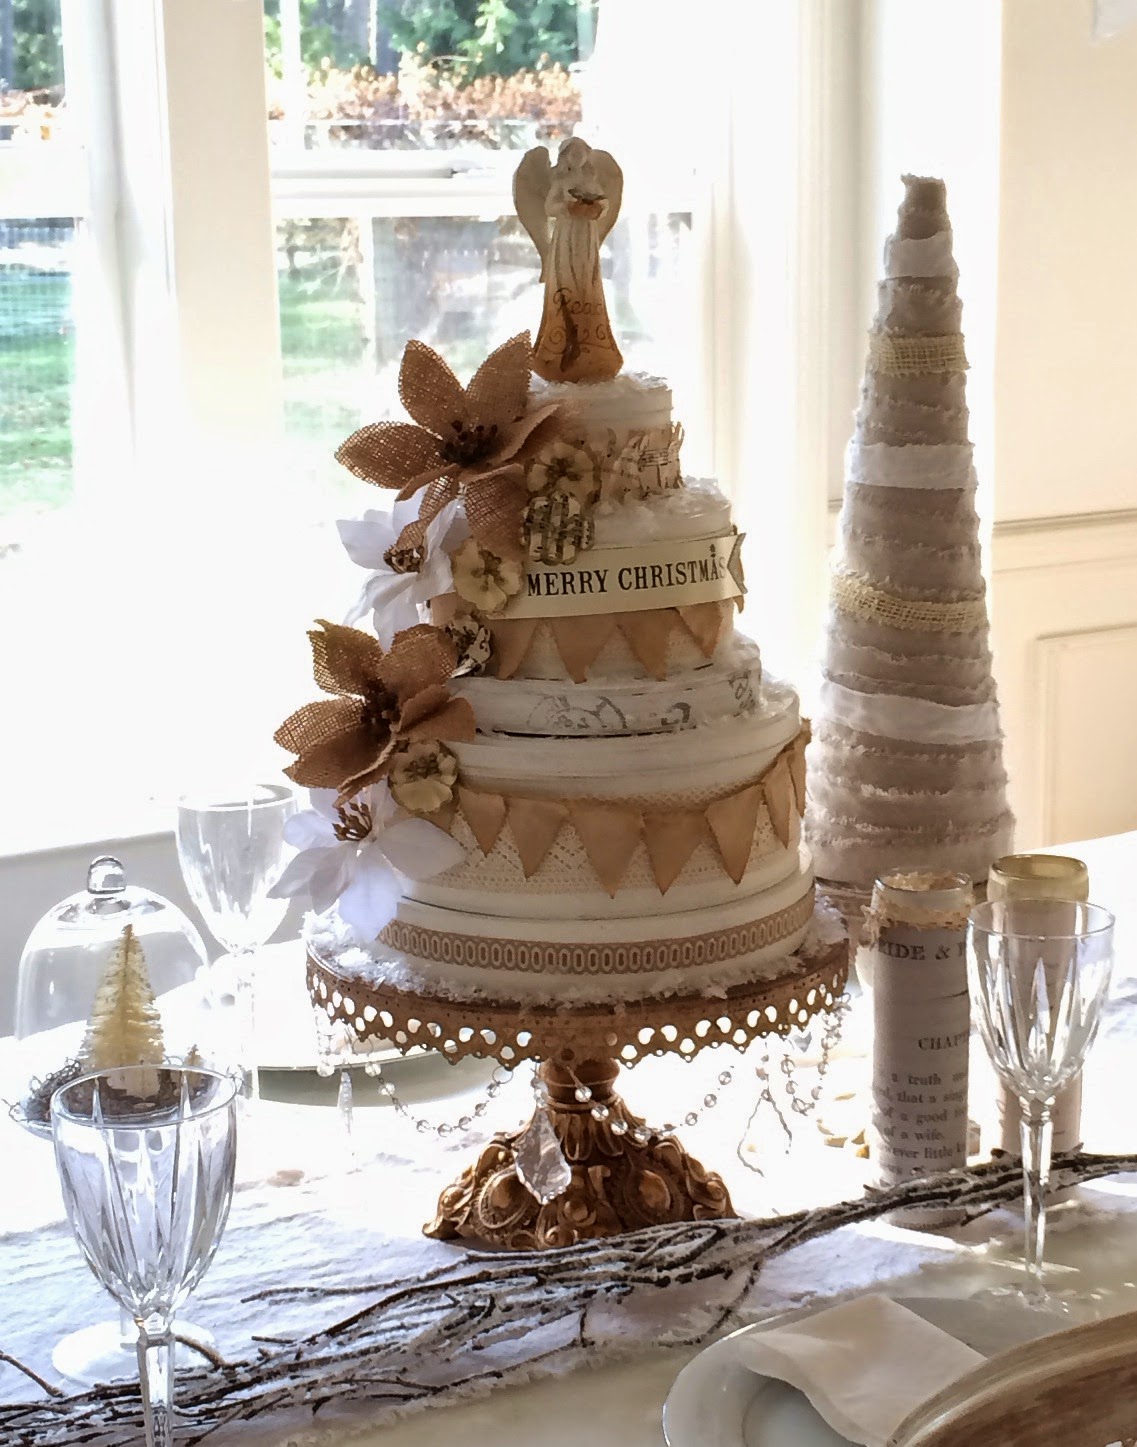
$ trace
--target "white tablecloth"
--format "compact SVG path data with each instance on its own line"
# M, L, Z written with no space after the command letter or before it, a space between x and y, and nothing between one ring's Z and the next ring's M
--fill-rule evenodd
M425 1263L457 1251L419 1236L437 1193L477 1149L467 1139L426 1140L384 1106L368 1084L354 1122L358 1167L352 1167L333 1108L334 1084L301 1074L265 1077L266 1094L288 1094L309 1103L264 1102L242 1145L242 1180L222 1250L189 1306L191 1316L215 1329L222 1352L241 1355L251 1331L313 1329L312 1309L237 1305L257 1284L319 1282L344 1285L414 1279ZM425 1411L394 1425L374 1428L358 1413L298 1432L296 1423L231 1429L213 1439L218 1447L315 1441L405 1447L460 1437L465 1446L580 1443L582 1400L587 1402L588 1432L598 1444L659 1444L662 1399L689 1352L672 1351L495 1392L484 1400ZM50 1344L65 1330L106 1315L107 1301L79 1259L61 1217L49 1145L4 1122L0 1135L10 1188L0 1200L0 1257L7 1287L0 1310L0 1346L51 1377ZM751 1316L878 1286L908 1293L960 1294L1008 1273L978 1246L1016 1228L1009 1212L951 1235L910 1232L881 1224L843 1230L769 1263L747 1307ZM717 1108L683 1137L695 1154L726 1176L740 1211L763 1212L857 1193L864 1168L850 1154L826 1148L811 1125L789 1158L770 1152L763 1177L743 1168L735 1151L757 1092L748 1066ZM1128 1081L1133 1049L1129 1020L1137 989L1127 910L1129 883L1137 866L1137 834L1071 847L1090 863L1094 897L1121 912L1113 1012L1086 1076L1087 1149L1122 1150L1137 1147L1126 1090L1113 1110L1118 1071ZM1082 1191L1057 1213L1049 1257L1074 1263L1099 1287L1103 1311L1137 1306L1132 1264L1137 1251L1137 1182L1114 1180ZM455 1067L427 1058L405 1062L393 1075L411 1106L434 1118L454 1120L482 1091L490 1069L478 1061ZM727 1059L713 1053L692 1066L651 1060L629 1077L625 1092L634 1106L658 1122L678 1102L700 1099ZM525 1085L516 1081L485 1117L492 1129L512 1126L529 1107ZM11 1368L0 1366L0 1400L30 1399L36 1389ZM350 1309L350 1301L320 1315L329 1322ZM263 1242L272 1237L276 1259L264 1260ZM772 1144L778 1133L771 1121L761 1135Z

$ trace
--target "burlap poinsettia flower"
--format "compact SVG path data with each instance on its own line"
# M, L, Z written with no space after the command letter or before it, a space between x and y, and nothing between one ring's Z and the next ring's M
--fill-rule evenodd
M335 456L357 477L397 491L401 500L425 489L418 522L409 526L407 534L416 534L449 501L461 494L471 533L486 549L500 557L522 557L521 518L529 497L523 473L527 461L559 435L564 422L561 405L555 402L527 410L532 356L529 333L521 333L493 351L464 389L444 360L425 343L412 339L405 348L399 376L399 395L414 424L398 422L369 423L355 432L340 446ZM418 545L418 536L407 536L408 545Z
M400 747L422 740L469 740L475 736L475 716L468 700L451 698L447 684L457 664L457 648L444 631L422 624L398 633L386 652L376 638L352 628L319 620L319 629L310 631L315 678L320 687L336 697L307 704L287 718L274 735L275 742L299 756L284 772L296 782L310 788L336 788L342 801L386 776Z

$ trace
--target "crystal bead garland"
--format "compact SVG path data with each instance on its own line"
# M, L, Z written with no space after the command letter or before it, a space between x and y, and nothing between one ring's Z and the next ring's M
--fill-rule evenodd
M840 1038L845 1017L850 1007L850 997L844 993L824 1015L825 1025L821 1041L821 1055L816 1068L819 1081L810 1089L808 1099L799 1094L795 1060L789 1050L783 1053L778 1068L784 1079L784 1087L792 1112L804 1118L815 1111L824 1093L824 1082L829 1070L831 1054ZM761 1089L736 1150L739 1161L756 1174L763 1174L761 1166L755 1161L748 1158L745 1147L758 1117L764 1106L772 1110L786 1138L786 1151L790 1149L793 1139L792 1129L771 1087L771 1056L767 1047L754 1071ZM803 1054L813 1045L813 1028L793 1030L787 1038Z
M489 1104L512 1079L514 1072L503 1064L496 1066L484 1096L454 1122L433 1122L415 1115L383 1072L379 1061L367 1061L363 1070L378 1080L379 1093L391 1102L398 1114L411 1123L419 1134L434 1134L441 1138L471 1130L487 1112ZM819 1083L811 1089L808 1100L798 1094L794 1061L789 1053L784 1054L780 1064L792 1110L803 1117L813 1112L822 1096L824 1078L828 1071L831 1052L839 1039L849 999L843 994L826 1015L818 1069ZM721 1093L737 1079L737 1067L727 1067L717 1073L718 1090L705 1090L700 1107L687 1110L680 1123L687 1128L697 1125L704 1114L719 1105ZM790 1140L791 1130L770 1087L770 1057L768 1049L754 1071L763 1089L751 1118L752 1122L763 1103L772 1106ZM658 1126L629 1127L623 1120L613 1120L609 1129L618 1137L629 1133L637 1145L648 1145L653 1136L673 1134L681 1126L669 1120ZM536 1166L537 1180L527 1186L539 1200L553 1184L552 1176L560 1174L543 1135L534 1139L534 1159L544 1153L548 1180ZM532 1086L538 1116L547 1123L548 1089L535 1066ZM789 1039L802 1052L812 1045L812 1029L794 1031ZM592 1099L592 1089L577 1078L574 1093L577 1103L586 1104ZM592 1117L600 1123L610 1117L609 1107L597 1101L590 1110Z
M434 1134L443 1139L455 1133L469 1131L487 1112L489 1104L512 1079L512 1070L500 1064L496 1066L483 1096L454 1122L432 1122L415 1114L398 1094L395 1085L384 1076L381 1064L374 1060L364 1066L365 1072L378 1080L379 1093L392 1104L398 1114L412 1124L418 1134Z

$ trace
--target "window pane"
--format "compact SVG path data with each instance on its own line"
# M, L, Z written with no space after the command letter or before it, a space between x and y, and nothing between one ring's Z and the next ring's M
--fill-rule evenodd
M495 0L491 5L462 0L264 0L270 127L273 141L291 147L485 152L528 148L540 140L560 140L582 117L578 67L590 56L595 35L597 0Z
M313 472L355 500L359 487L331 460L335 447L359 423L403 414L397 393L397 370L407 338L418 337L440 352L464 380L492 349L520 330L535 331L542 311L536 250L515 216L487 219L460 217L361 217L285 221L277 227L277 247L287 428L293 445ZM669 376L679 393L695 348L690 214L623 215L604 246L602 260L614 330L628 369Z
M71 306L71 267L76 228L71 219L0 220L0 520L11 521L31 513L49 511L68 501L72 494L71 453L71 391L74 357L74 335Z
M63 120L64 80L60 0L0 0L0 143L52 140L60 135Z

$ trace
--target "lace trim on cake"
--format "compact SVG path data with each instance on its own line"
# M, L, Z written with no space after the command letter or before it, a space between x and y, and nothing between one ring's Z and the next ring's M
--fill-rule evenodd
M547 943L460 935L391 921L378 936L383 944L409 955L449 966L571 976L649 974L671 969L692 970L741 958L785 941L809 922L815 906L813 885L792 904L767 917L746 924L695 936L638 942Z
M725 794L685 809L668 808L665 800L604 800L576 797L537 797L458 784L456 806L486 857L497 848L504 829L508 829L526 879L535 875L564 828L571 825L605 890L614 897L640 844L645 847L657 887L664 894L679 876L700 844L713 843L723 869L737 885L745 873L753 851L760 811L764 808L782 845L789 847L794 813L803 814L805 806L805 749L811 734L806 721L793 740L782 749L762 773ZM455 815L438 814L432 821L452 829Z
M444 906L466 907L456 896L516 897L520 890L558 898L557 912L583 903L580 896L595 897L598 875L575 829L562 828L537 870L527 880L522 862L508 830L503 828L490 854L483 854L465 820L457 815L451 827L452 838L466 850L466 859L440 877L412 888L411 896ZM706 835L687 858L676 881L682 893L701 890L719 893L733 888L714 843ZM787 847L776 836L766 810L759 811L746 871L740 883L748 882L753 871L766 869L775 857L786 857ZM658 900L661 890L646 848L634 850L616 894L649 890ZM794 830L789 849L796 849L801 831Z

